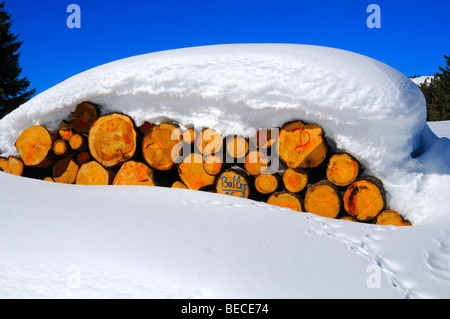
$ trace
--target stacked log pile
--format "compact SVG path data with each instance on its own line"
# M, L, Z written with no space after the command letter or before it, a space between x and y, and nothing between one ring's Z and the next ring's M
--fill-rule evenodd
M183 130L174 122L146 123L137 128L130 116L118 113L100 115L99 108L92 103L84 102L77 106L70 119L62 121L58 132L52 132L43 126L36 125L26 129L19 136L15 144L20 157L0 158L0 171L59 183L89 185L127 185L160 186L206 191L252 199L295 210L309 212L325 217L385 225L412 225L397 212L386 207L385 191L382 182L373 176L364 176L364 166L350 153L333 150L320 125L295 121L284 124L281 128L262 128L253 136L223 136L210 127L199 131L192 127Z

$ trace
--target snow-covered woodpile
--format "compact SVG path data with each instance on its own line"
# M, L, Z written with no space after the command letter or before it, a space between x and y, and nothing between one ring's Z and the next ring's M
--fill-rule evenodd
M62 183L88 185L132 185L161 186L206 191L242 197L296 210L309 212L326 217L397 226L411 225L400 214L387 207L384 186L378 178L364 175L364 169L358 160L346 152L333 150L319 125L296 120L285 124L279 128L259 128L254 136L223 136L211 128L181 128L176 122L146 123L137 127L129 116L118 113L100 114L99 108L92 103L84 102L79 104L69 119L61 122L59 132L52 132L43 126L37 125L25 129L20 135L15 144L19 157L0 158L0 169L8 173Z

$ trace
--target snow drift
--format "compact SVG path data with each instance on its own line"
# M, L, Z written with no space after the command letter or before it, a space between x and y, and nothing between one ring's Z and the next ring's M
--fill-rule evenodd
M51 184L0 174L0 184L7 199L0 203L1 217L5 219L2 241L6 248L0 251L3 288L9 296L30 296L38 288L47 285L40 278L44 278L53 285L36 294L40 296L56 296L62 277L55 277L52 267L59 269L76 259L86 262L91 285L82 291L64 291L69 296L110 296L124 287L130 288L120 295L140 296L150 290L150 296L227 297L336 297L378 296L414 297L450 295L448 288L450 269L448 265L450 169L450 142L446 137L438 138L426 124L425 100L417 86L408 78L385 64L364 56L342 50L304 45L254 44L250 45L223 45L158 52L117 61L81 73L40 94L0 121L0 148L4 155L17 154L13 144L22 130L37 123L53 129L73 111L78 103L88 100L101 105L103 113L115 111L130 115L138 126L145 121L158 122L168 118L178 121L181 126L210 126L223 134L249 134L248 128L279 126L285 122L297 119L319 124L338 149L345 149L359 159L369 172L383 181L388 194L388 205L413 222L413 226L401 229L358 224L300 214L222 195L160 188L89 187ZM70 201L72 192L83 193L90 208L80 213L79 203L59 204L47 211L45 199L53 196L48 191ZM381 268L387 284L378 290L368 290L366 266L372 264ZM36 268L21 263L34 248L44 248L44 255L30 254ZM124 203L110 206L113 212L102 212L102 203ZM20 204L19 190L27 194L29 202ZM151 242L161 244L163 248L139 246ZM118 244L113 234L117 230L124 242ZM135 277L144 278L138 286L131 284ZM16 231L22 232L28 237L17 239ZM23 291L13 288L18 280ZM240 285L232 288L231 283L241 281ZM154 208L145 210L150 200ZM132 270L120 274L127 266ZM338 266L326 267L335 261ZM193 231L187 234L186 225Z

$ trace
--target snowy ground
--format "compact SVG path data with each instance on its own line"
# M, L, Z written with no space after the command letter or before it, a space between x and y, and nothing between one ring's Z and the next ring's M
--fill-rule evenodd
M339 148L349 150L362 160L368 171L382 179L389 194L389 205L405 214L413 223L412 227L388 227L328 219L229 196L187 190L156 187L87 186L54 184L0 173L1 202L0 210L0 297L9 298L290 298L425 298L450 297L450 161L450 144L448 123L429 123L440 139L425 124L424 99L416 85L405 76L374 60L348 52L325 48L290 45L232 45L169 51L123 60L82 73L41 94L0 121L0 147L5 154L14 154L14 142L21 129L37 123L55 127L81 100L92 100L108 107L107 111L123 111L139 121L172 118L183 124L205 125L244 134L247 127L275 126L294 118L320 123Z

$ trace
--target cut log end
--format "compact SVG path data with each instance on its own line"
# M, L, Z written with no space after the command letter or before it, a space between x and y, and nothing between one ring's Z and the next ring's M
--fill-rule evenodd
M71 123L64 120L60 123L59 132L60 138L66 141L68 141L74 132L73 131L73 127Z
M66 155L68 152L68 147L66 141L62 139L58 139L58 140L54 142L53 147L53 152L56 154L54 155L62 156Z
M76 184L83 185L110 185L113 179L113 174L97 162L95 161L90 161L90 162L83 164L80 168L78 172L76 180Z
M280 187L281 181L278 175L279 174L260 174L262 175L258 175L255 179L255 187L258 192L262 194L270 194L276 192Z
M204 168L204 170L210 175L214 175L214 176L218 174L222 171L223 163L222 159L220 156L216 155L209 155L204 158L203 164Z
M68 142L71 148L72 149L78 151L83 151L85 150L87 146L87 142L85 137L83 135L79 134L74 134L69 138Z
M90 152L94 159L107 168L116 166L133 157L136 149L136 133L133 122L128 116L116 113L112 113L101 117L93 124L89 132L88 144Z
M302 207L300 199L298 196L289 192L279 192L271 195L267 201L268 204L291 209L300 212L302 212Z
M214 184L215 176L209 174L205 171L203 163L203 158L201 154L191 153L183 159L183 161L178 165L178 169L179 175L182 181L189 189L198 190L202 188Z
M289 168L284 171L283 176L283 183L286 189L292 193L296 193L301 191L305 188L308 183L308 177L307 173L303 170L299 168L293 169L294 168Z
M54 164L52 169L53 177L53 181L60 183L73 184L76 179L79 167L72 158L65 158L58 161Z
M172 185L171 188L177 188L188 189L188 188L183 182L179 181L175 181Z
M251 151L246 155L245 160L244 166L246 171L250 174L254 176L260 175L268 172L268 168L270 163L269 157L263 152L259 151Z
M35 125L23 131L16 141L15 146L19 153L21 159L26 166L43 167L48 167L52 165L54 160L53 145L57 138L56 134L52 133L44 127L40 125Z
M0 157L0 170L13 175L22 176L23 174L25 164L19 159L13 156L9 156L9 158Z
M326 173L327 179L332 183L338 186L347 186L353 182L357 177L360 171L360 165L358 161L354 157L347 153L346 153L332 155L330 159L327 166Z
M241 136L228 136L226 139L226 148L227 156L233 159L240 159L247 155L247 154L249 150L249 144L247 139Z
M381 225L406 226L411 226L411 222L404 220L402 216L397 212L393 210L389 210L385 210L377 216L376 220L376 224Z
M79 133L88 133L95 122L98 118L99 114L98 114L96 106L91 103L87 102L82 102L77 106L75 111L72 116L70 123L75 131Z
M361 221L369 221L377 217L377 215L381 213L385 205L384 190L381 181L373 177L363 177L358 179L348 186L343 196L344 208L349 214Z
M327 181L322 181L309 186L305 195L304 204L306 211L320 216L331 218L336 218L340 211L341 207L341 202L340 193L334 185Z
M225 171L218 176L215 187L217 193L229 195L238 197L249 198L250 192L250 188L251 184L250 177L243 169L234 168Z
M153 168L160 170L170 170L174 165L180 155L180 151L182 148L182 135L178 126L170 123L162 123L151 128L151 131L143 138L142 151L145 161Z
M143 163L132 161L126 161L121 167L117 173L113 181L113 185L129 185L152 186L156 186L153 178L153 173L150 167L149 167Z
M205 156L218 153L222 149L223 143L223 137L219 134L213 129L207 128L202 131L198 136L196 141L197 149Z
M327 151L327 147L322 136L322 130L317 124L305 124L299 121L287 123L280 129L278 150L280 158L285 162L288 167L293 168L311 168L319 166L323 162L326 157Z

